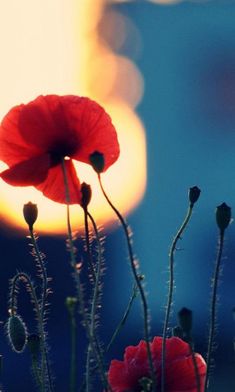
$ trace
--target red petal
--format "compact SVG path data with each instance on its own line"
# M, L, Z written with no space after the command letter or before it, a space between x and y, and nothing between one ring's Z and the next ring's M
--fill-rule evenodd
M43 155L35 158L29 159L25 161L18 163L10 168L2 172L0 176L4 181L11 185L18 186L29 186L33 185L34 186L39 184L44 181L47 176L49 168L49 162L50 162L48 153Z
M113 392L123 392L131 389L132 385L129 384L128 379L128 375L126 371L124 363L121 361L116 360L112 360L110 366L108 374L108 380L112 388Z
M14 165L20 162L25 161L31 158L42 154L42 150L39 149L37 145L29 147L26 140L24 139L19 131L19 118L22 111L24 105L19 105L10 110L3 120L1 124L0 131L0 159L6 163L10 166Z
M187 357L167 363L166 368L166 388L169 392L174 391L193 391L196 387L196 380L195 371L193 363L192 356ZM206 364L202 357L198 354L195 354L195 358L197 363L198 372L200 376L200 381L201 385L200 386L201 392L205 391L204 390L204 386L206 371Z
M76 147L77 141L73 139L76 137L74 130L67 125L67 121L65 115L65 109L62 104L62 97L55 95L48 95L46 96L40 96L23 107L21 113L19 120L19 129L22 136L31 146L38 145L43 151L50 152L56 152L56 148L61 148L61 146L69 144L69 145L73 142Z
M190 353L190 349L188 344L179 338L175 337L171 337L173 338L167 338L166 341L166 361L170 362L181 357L184 357L189 355ZM162 350L162 337L155 337L151 345L151 350L153 354L154 358L154 359L161 360Z
M49 169L47 179L42 183L35 187L41 191L44 195L52 200L60 203L67 204L66 197L64 178L62 167L62 165L58 165ZM73 164L71 160L65 160L65 168L68 182L69 192L69 204L79 204L81 199L80 188L80 183L77 177L75 169Z
M62 98L63 106L65 110L68 126L76 132L78 140L79 146L71 157L77 160L90 164L89 156L94 152L97 151L103 154L105 159L105 170L116 161L119 155L119 146L116 131L113 125L110 117L99 104L87 98L72 96L64 96Z

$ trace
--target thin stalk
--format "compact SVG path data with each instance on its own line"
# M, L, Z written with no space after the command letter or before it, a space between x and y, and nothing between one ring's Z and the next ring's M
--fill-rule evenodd
M107 346L105 351L108 352L111 346L115 340L121 329L124 325L127 319L131 309L133 302L137 295L137 291L138 289L136 283L133 288L132 294L130 298L126 309L123 316L113 334Z
M79 272L76 267L76 260L75 251L73 243L73 239L70 220L70 212L69 208L70 198L68 182L66 170L64 162L64 158L61 163L63 173L65 189L65 195L67 206L67 220L69 252L70 252L71 264L74 270L74 276L76 283L77 289L78 301L80 312L83 318L83 321L87 336L89 343L92 347L92 350L95 356L100 370L102 367L102 361L95 344L90 335L89 321L88 321L86 312L81 283L80 276ZM101 371L101 377L102 383L106 391L107 389L111 391L111 388L108 386L106 378L103 378L104 371Z
M193 365L194 369L196 384L196 386L197 392L201 392L201 386L200 377L198 369L197 361L196 360L196 356L194 351L192 342L189 342L190 352L192 356Z
M140 295L142 303L144 319L144 335L146 343L147 354L150 371L151 377L153 384L153 391L156 387L156 376L154 368L153 363L152 355L150 346L149 325L148 326L149 318L149 311L144 291L138 274L137 269L134 258L133 249L132 250L131 240L127 224L121 214L111 201L105 191L102 183L100 173L98 173L98 178L101 189L104 196L106 200L110 206L117 216L123 228L126 238L130 264L134 279L138 288Z
M48 357L48 353L46 345L46 334L44 328L44 320L46 300L48 289L48 280L47 273L41 253L38 247L35 235L33 229L29 229L31 239L34 250L36 255L37 261L39 264L42 280L42 291L40 305L40 317L38 321L39 325L39 329L41 338L42 363L42 373L45 377L45 371L47 375L49 387L49 391L53 391L53 387L51 374Z
M74 315L74 314L71 313L70 316L71 336L71 358L70 377L70 392L75 392L76 390L76 339L76 319Z
M214 274L212 282L212 295L211 304L210 317L209 336L207 352L207 368L205 386L205 391L207 391L209 387L209 374L211 362L211 357L215 332L216 314L217 291L218 286L220 270L221 261L223 249L224 241L224 230L220 230L218 251L216 260Z
M177 243L184 231L191 217L193 208L193 204L190 204L185 218L181 226L173 240L170 250L169 257L169 271L170 275L169 279L168 298L167 302L165 318L163 330L162 345L162 359L161 382L161 392L165 392L165 369L166 347L166 339L169 322L170 315L173 297L174 279L174 255L176 248Z

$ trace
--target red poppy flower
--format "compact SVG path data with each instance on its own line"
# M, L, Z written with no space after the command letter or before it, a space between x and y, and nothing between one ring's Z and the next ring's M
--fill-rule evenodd
M1 178L8 183L15 186L34 186L50 199L62 203L66 203L64 180L61 161L66 157L65 164L67 174L71 204L79 203L81 199L80 186L72 160L73 159L90 164L90 155L97 151L104 155L104 171L117 160L119 153L119 146L115 129L109 116L99 104L87 98L70 95L66 96L49 95L41 96L26 105L22 104L11 109L2 122L0 129L0 159L10 167L0 174Z
M124 361L112 360L108 374L108 379L113 392L140 392L144 390L152 390L150 389L144 389L143 385L148 385L150 378L146 345L145 341L141 341L137 346L128 346L125 351ZM177 337L173 337L166 340L166 352L165 375L165 392L197 392L195 371L189 345ZM151 344L151 351L153 359L154 368L156 372L157 384L157 391L160 391L161 379L161 366L162 338L156 336ZM204 392L204 387L206 371L206 365L204 360L199 354L195 354L195 357L200 378L200 391Z

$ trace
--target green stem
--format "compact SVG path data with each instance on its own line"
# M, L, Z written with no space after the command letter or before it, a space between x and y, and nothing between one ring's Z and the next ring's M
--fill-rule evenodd
M115 213L119 220L123 228L127 242L127 246L128 250L130 264L134 279L138 288L140 295L142 303L144 319L144 333L146 344L147 354L150 371L151 377L153 384L153 391L156 387L156 376L154 368L153 363L152 355L150 346L149 325L149 312L147 302L143 288L138 274L131 243L130 232L129 234L128 226L121 214L118 210L113 204L106 193L103 187L100 174L98 172L98 178L101 189L104 196L111 208Z
M209 374L211 363L211 357L213 345L215 331L216 313L217 290L218 286L221 261L223 249L224 239L224 230L220 230L219 239L219 244L217 256L215 266L214 274L212 282L213 282L212 287L212 295L211 304L210 319L209 336L207 352L207 368L205 386L205 391L207 391L209 387Z
M74 316L75 315L71 315L71 360L70 379L70 392L75 392L76 390L76 320Z
M190 350L190 352L192 356L193 365L194 369L196 384L196 386L197 392L201 392L201 384L200 377L198 369L197 360L196 362L196 357L193 347L192 342L189 342Z
M166 348L166 339L169 322L170 315L173 297L174 279L174 255L176 248L177 243L184 231L191 217L193 208L193 204L190 204L185 218L181 226L173 240L170 250L169 257L169 268L170 276L169 280L168 297L166 309L165 319L164 323L162 341L162 359L161 382L161 392L165 392L165 370Z
M44 327L45 323L44 317L46 308L46 301L48 289L48 280L47 273L41 253L38 247L35 235L33 229L29 229L31 239L34 250L36 255L36 259L39 264L40 271L42 280L42 290L40 306L40 319L38 320L41 339L42 362L42 370L43 378L45 377L45 373L47 373L48 382L49 386L49 391L53 391L53 387L51 374L48 357L48 353L46 345L46 335Z
M131 309L133 302L137 295L137 291L138 289L136 283L133 288L132 294L130 298L126 309L123 316L113 334L107 346L105 351L108 352L111 346L112 345L121 329L124 325L127 319Z

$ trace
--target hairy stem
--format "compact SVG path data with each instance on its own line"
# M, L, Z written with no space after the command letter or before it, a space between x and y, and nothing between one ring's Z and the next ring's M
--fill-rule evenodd
M219 279L221 261L223 249L224 239L224 230L220 230L219 239L219 244L217 256L215 266L214 274L212 282L212 295L210 313L210 317L209 336L207 352L207 368L205 386L205 391L207 391L209 387L209 375L211 363L211 358L213 346L214 337L215 333L216 313L217 291Z
M48 280L47 273L43 259L43 257L39 249L34 231L33 229L29 229L31 240L35 254L38 265L39 263L40 274L42 281L42 291L40 305L40 318L38 319L40 335L41 339L42 363L42 373L43 375L47 374L48 383L49 391L53 391L53 386L50 367L49 365L47 345L46 344L46 335L44 326L45 322L44 318L46 309L46 301L48 289Z
M166 310L164 325L163 329L162 346L162 359L161 382L161 392L165 392L165 368L166 346L166 339L169 322L170 315L173 298L174 278L174 254L176 249L177 243L184 231L191 217L193 208L193 204L190 204L185 218L181 226L173 240L170 250L169 257L169 270L170 276L169 280L168 295Z
M153 390L156 385L156 375L154 369L152 355L150 347L149 324L149 311L145 294L138 274L133 252L130 235L129 233L128 226L121 214L118 210L113 204L106 193L103 187L100 174L98 174L98 178L101 189L104 196L106 200L118 218L123 228L127 242L127 246L129 255L129 259L131 268L133 275L135 281L139 291L142 303L144 319L144 333L146 344L147 354L149 365L150 370L151 378L153 382Z

